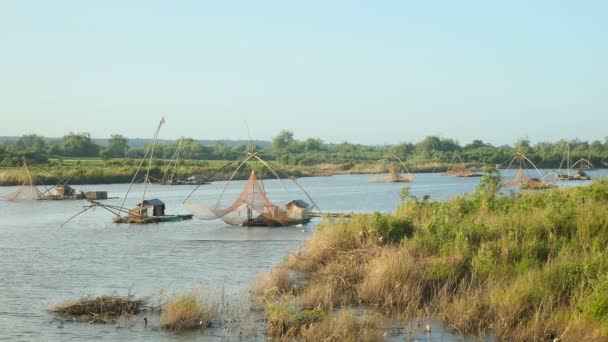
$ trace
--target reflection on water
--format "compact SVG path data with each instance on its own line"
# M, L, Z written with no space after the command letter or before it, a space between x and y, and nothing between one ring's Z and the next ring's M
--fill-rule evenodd
M105 339L110 340L139 340L154 341L199 339L201 334L178 335L144 328L142 322L137 321L122 325L67 324L59 330L53 316L45 310L49 305L91 294L101 294L115 291L122 295L130 291L140 296L152 295L160 288L170 292L191 288L201 283L211 287L223 287L229 296L243 296L257 273L268 270L311 236L315 221L303 227L271 228L248 228L227 226L221 221L203 221L197 220L142 226L115 225L111 223L111 214L99 208L78 218L61 228L63 222L82 208L83 202L71 201L11 203L0 200L0 339L50 341ZM304 178L299 180L323 211L353 212L392 211L399 200L399 190L404 186L411 186L411 193L418 196L428 195L440 200L473 191L480 178L460 178L419 173L412 184L369 183L370 174ZM166 203L168 213L186 213L181 203L193 186L153 186L148 189L149 198L158 197ZM306 198L296 187L286 182L287 193L278 181L264 181L270 199L281 205L295 198ZM217 182L200 188L191 200L197 203L215 203L225 184ZM74 185L79 190L107 190L110 196L123 196L127 185ZM244 182L233 182L224 195L227 203L238 195ZM137 185L127 200L127 206L134 206L141 197L141 186ZM441 333L441 340L457 337L440 327L433 330ZM14 187L0 187L0 195L14 191ZM589 172L592 177L607 173L603 170ZM424 340L436 336L420 333L419 338ZM119 205L120 198L106 202Z

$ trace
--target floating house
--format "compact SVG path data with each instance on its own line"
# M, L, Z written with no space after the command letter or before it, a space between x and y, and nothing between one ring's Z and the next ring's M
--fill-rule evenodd
M311 205L304 201L297 199L299 200L294 200L290 202L286 205L287 211L287 216L289 220L296 221L303 221L309 218L310 211Z

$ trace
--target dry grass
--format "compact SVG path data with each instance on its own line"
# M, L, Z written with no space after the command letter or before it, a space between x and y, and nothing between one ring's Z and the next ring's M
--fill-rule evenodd
M131 295L124 297L116 295L104 295L96 297L85 297L75 301L69 301L53 306L50 311L71 316L82 322L95 323L107 323L115 319L127 316L131 316L139 313L143 307L145 302L140 299L136 299Z
M340 310L339 312L319 322L309 324L308 326L302 328L301 335L304 341L309 341L340 342L344 341L359 342L367 342L384 341L383 335L379 329L374 319L368 315L359 315L355 310Z
M283 295L292 293L294 289L294 283L290 276L288 267L281 265L272 269L270 273L262 273L257 276L251 289L251 293L260 298L271 299Z
M290 339L300 335L303 328L315 322L321 321L326 318L327 313L320 309L301 309L295 305L292 297L285 297L273 302L267 304L264 310L266 315L266 331L269 336L278 337L282 339Z
M203 290L191 290L185 293L173 295L165 299L161 310L160 323L163 328L177 332L194 329L204 329L210 326L213 322L217 320L219 316L218 311L218 305L212 297L207 295Z

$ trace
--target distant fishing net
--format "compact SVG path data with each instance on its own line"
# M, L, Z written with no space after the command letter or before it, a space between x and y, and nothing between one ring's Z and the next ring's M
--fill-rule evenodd
M278 206L269 200L261 183L257 178L254 171L252 171L248 180L238 198L229 206L225 208L220 208L219 202L214 206L195 204L186 204L185 206L188 211L196 217L203 220L221 219L228 224L233 225L240 225L252 219L268 223L274 223L282 225L289 223L288 216L286 208Z
M404 182L408 183L413 181L414 177L413 175L402 175L397 169L394 165L390 165L389 168L389 172L387 176L385 177L378 177L370 179L370 182L379 183L393 183Z
M35 186L31 185L22 185L15 191L0 197L4 199L10 201L36 200L39 196L39 191Z
M508 187L513 186L519 186L526 183L527 181L531 179L526 173L525 170L520 168L515 176L512 180L507 182L503 182L503 185Z
M523 189L536 190L546 189L555 187L555 185L544 181L544 177L539 174L539 178L533 178L528 175L526 165L526 161L532 167L538 171L536 167L529 159L522 155L517 155L511 162L507 168L509 168L513 163L516 159L518 161L520 166L514 178L510 181L502 182L502 185L506 187L517 186Z
M12 201L21 201L36 200L40 196L40 192L34 184L34 182L29 174L29 171L25 165L24 167L28 177L25 177L22 183L15 191L0 197L5 200Z
M413 181L415 176L410 174L406 166L403 162L398 156L393 153L389 153L379 164L379 172L384 172L388 167L388 175L385 177L378 177L370 179L370 182L379 183L395 183L404 182L408 183ZM401 169L405 170L406 175L401 174Z
M459 177L476 177L481 175L476 170L472 169L467 169L462 158L458 154L454 154L454 155L447 168L445 172L440 174L443 176L447 176L449 175Z

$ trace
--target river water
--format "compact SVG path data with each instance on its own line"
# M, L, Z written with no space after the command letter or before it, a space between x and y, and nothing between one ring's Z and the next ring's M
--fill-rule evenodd
M147 328L138 320L122 324L95 325L71 323L59 327L58 317L46 310L51 305L85 296L112 293L150 296L161 290L170 293L201 286L222 290L227 298L243 298L256 274L267 271L290 252L300 247L313 232L316 221L302 227L270 228L248 228L228 226L221 221L206 221L196 220L140 226L115 225L111 223L112 214L97 208L60 227L64 221L82 209L82 201L29 202L0 202L0 336L0 340L21 341L69 341L100 339L110 341L180 341L232 339L213 329L206 333L175 334L154 328L154 324ZM372 183L368 181L373 175L347 175L303 178L298 180L324 212L391 212L399 202L399 189L409 185L412 194L419 196L430 195L433 199L442 200L473 191L480 178L459 178L434 174L418 174L412 184ZM153 185L148 188L147 198L161 198L166 204L168 213L187 213L181 204L194 186L167 186ZM306 199L301 191L289 181L268 180L263 183L270 199L279 205L295 198ZM214 204L227 183L215 182L202 186L189 202ZM431 334L420 333L415 339L438 341L459 341L463 338L435 325ZM107 190L110 196L124 196L128 184L72 186L79 190ZM224 195L225 200L235 199L245 182L238 181L230 183ZM142 196L142 185L135 185L126 201L128 207L134 206ZM264 333L260 323L259 330L247 339L264 340ZM0 196L13 191L16 187L0 187ZM589 171L591 176L608 175L606 170ZM110 204L121 204L120 198L106 201ZM561 184L568 186L587 182Z

